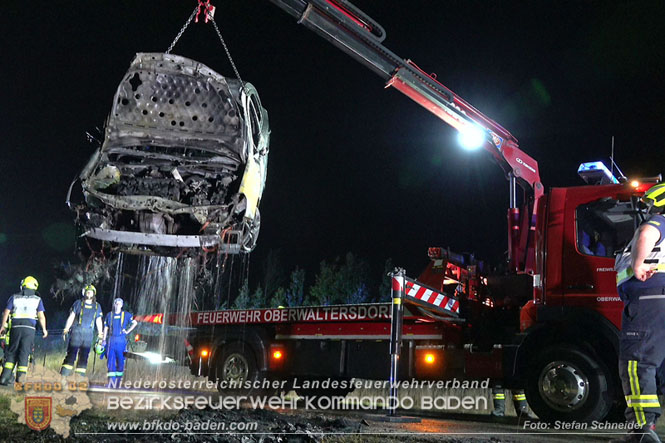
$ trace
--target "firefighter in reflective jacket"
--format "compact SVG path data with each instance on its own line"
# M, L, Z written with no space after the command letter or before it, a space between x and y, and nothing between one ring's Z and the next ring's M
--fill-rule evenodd
M11 313L11 328L10 332L11 340L10 345L7 351L3 370L0 376L0 384L5 385L10 383L14 369L16 369L16 382L20 382L23 377L27 372L29 357L33 346L37 321L39 321L44 339L48 335L43 303L40 297L36 293L38 282L34 277L28 276L21 281L20 292L11 296L3 313L1 322L0 335L6 332L5 326Z
M665 242L665 216L661 215L665 207L665 184L658 184L649 189L641 199L652 215L639 226L632 239L622 253L617 256L615 266L619 296L624 304L620 341L619 364L619 371L627 405L625 413L628 422L636 424L638 428L619 441L661 442L655 431L655 423L661 412L657 392L656 372L665 359Z
M4 360L7 352L9 348L10 340L9 332L11 328L11 319L9 319L7 323L3 325L3 326L5 333L0 335L0 348L2 348L3 352L2 363L4 366Z
M104 325L104 336L106 339L106 350L108 375L108 382L110 387L118 387L124 373L125 358L124 354L127 344L127 335L136 327L137 323L133 318L131 313L122 310L124 302L121 298L116 298L113 303L113 310L106 315Z
M100 306L96 301L96 289L94 285L86 285L82 290L82 298L75 301L72 307L63 332L63 339L71 332L66 356L63 362L60 373L64 376L70 376L74 370L78 375L85 375L87 369L87 365L90 349L93 344L95 325L98 333L98 337L102 337L103 333L102 326L102 311ZM76 361L76 370L73 369Z

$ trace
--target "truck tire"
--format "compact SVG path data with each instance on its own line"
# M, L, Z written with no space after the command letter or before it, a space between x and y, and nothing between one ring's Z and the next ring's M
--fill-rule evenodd
M545 421L588 422L605 419L614 402L616 388L612 382L612 376L605 363L590 352L572 345L557 345L545 349L531 361L526 390L527 402L540 419Z
M223 345L215 360L214 373L215 380L219 382L218 389L221 393L231 395L239 394L248 395L262 395L263 391L255 388L237 387L228 387L228 383L234 382L239 383L260 381L260 373L257 368L256 359L252 350L248 345L241 343L234 343L227 345ZM221 382L226 382L226 385Z

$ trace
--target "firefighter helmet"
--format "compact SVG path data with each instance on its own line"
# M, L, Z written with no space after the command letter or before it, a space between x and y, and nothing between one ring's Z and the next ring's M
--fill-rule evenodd
M32 276L27 276L21 281L21 285L20 287L21 289L26 288L28 289L37 290L39 285L37 279Z
M85 295L88 290L90 290L93 292L93 296L97 295L96 294L96 287L93 285L91 284L84 286L81 292L82 296L86 296Z
M97 355L101 355L104 351L105 349L104 345L100 342L99 342L95 344L94 350Z
M642 198L642 200L649 208L653 207L662 208L665 204L665 183L661 183L654 186L647 190Z

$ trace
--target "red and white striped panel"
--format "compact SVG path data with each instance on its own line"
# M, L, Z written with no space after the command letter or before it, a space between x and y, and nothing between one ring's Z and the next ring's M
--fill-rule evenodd
M188 354L191 356L193 355L193 348L189 341L186 339L184 339L184 343Z
M459 301L452 297L447 296L432 289L423 286L413 281L407 279L405 292L407 297L413 298L423 302L456 314L459 314Z

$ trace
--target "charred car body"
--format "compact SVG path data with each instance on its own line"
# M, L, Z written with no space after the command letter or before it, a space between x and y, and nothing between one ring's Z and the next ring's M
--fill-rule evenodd
M106 123L103 142L79 175L85 201L74 207L85 236L119 244L133 252L145 252L156 248L162 255L165 248L215 248L228 253L250 252L255 246L260 226L259 203L265 183L269 137L267 112L261 105L256 89L251 84L224 77L202 64L184 57L160 53L138 53L115 93L111 112Z

